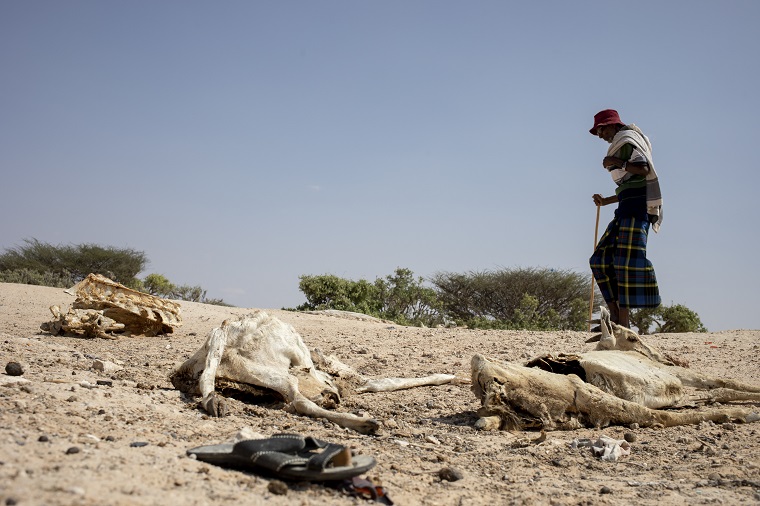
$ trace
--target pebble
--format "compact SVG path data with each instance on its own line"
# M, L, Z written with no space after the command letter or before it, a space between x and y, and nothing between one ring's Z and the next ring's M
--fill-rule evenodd
M447 481L452 482L460 480L464 478L463 473L459 470L455 468L447 467L443 467L445 468L440 469L438 473L439 479Z
M736 429L736 428L735 424L731 423L724 423L722 426L723 429L726 430L732 431Z
M6 373L10 376L20 376L24 374L24 370L22 366L17 362L10 361L12 362L8 362L5 368Z
M79 447L74 446L67 449L65 453L68 455L72 454L76 454L80 452L81 451Z
M46 435L41 435L38 437L38 441L41 442L49 442L49 437Z
M141 447L148 446L149 443L147 442L133 442L128 446L133 447Z
M268 491L276 495L285 495L288 493L288 489L287 485L283 482L278 480L271 480L268 485Z
M630 432L626 432L624 435L624 440L629 443L632 443L636 441L637 439L636 435L635 434Z
M599 493L602 494L611 494L612 492L612 491L609 487L605 486L604 486L600 489Z

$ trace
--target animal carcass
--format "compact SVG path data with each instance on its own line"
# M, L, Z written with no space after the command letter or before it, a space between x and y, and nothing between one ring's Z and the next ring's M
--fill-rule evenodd
M379 427L377 420L332 410L341 400L334 377L339 377L346 382L361 385L354 389L358 392L372 392L395 390L417 386L448 383L455 379L454 375L435 375L424 378L390 378L369 381L358 373L332 356L324 356L318 349L312 354L293 327L260 310L234 320L227 320L211 331L203 346L171 374L171 382L180 391L202 395L202 407L211 415L222 416L228 412L227 404L217 391L232 390L256 395L275 392L287 403L290 410L310 417L327 419L339 425L366 434L376 432Z
M75 292L76 299L67 313L63 313L58 306L51 306L50 310L55 320L41 324L41 330L55 334L70 334L94 337L114 338L119 334L126 334L151 336L172 333L174 328L182 324L180 305L175 302L132 290L99 274L89 274L86 278L70 290Z
M498 364L476 354L471 360L472 388L482 404L476 426L485 429L502 428L512 430L535 428L568 430L586 426L602 427L612 424L650 426L656 425L669 426L698 423L704 420L728 420L753 421L758 419L757 414L744 407L708 408L696 411L668 411L659 408L676 406L685 396L684 386L688 386L707 391L701 400L712 402L760 401L760 387L705 375L676 365L657 350L643 342L635 332L610 322L608 313L602 313L602 336L595 351L573 355L544 356L531 361L525 366L512 363Z

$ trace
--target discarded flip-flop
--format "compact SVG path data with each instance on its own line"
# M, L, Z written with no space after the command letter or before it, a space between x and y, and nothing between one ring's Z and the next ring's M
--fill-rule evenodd
M201 446L187 450L187 455L193 455L199 460L224 467L231 467L270 475L282 479L308 481L332 481L348 479L365 472L375 466L376 462L372 456L352 456L350 449L343 445L325 442L309 436L305 437L298 434L276 434L270 438L245 440L235 443Z

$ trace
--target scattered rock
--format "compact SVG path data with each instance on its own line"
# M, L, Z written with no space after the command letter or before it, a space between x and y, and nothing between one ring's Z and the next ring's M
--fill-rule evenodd
M49 442L49 437L46 435L41 435L38 437L38 441L41 442Z
M8 362L5 368L6 373L10 376L20 376L24 374L24 370L20 363L12 361Z
M149 443L147 442L133 442L128 446L133 447L141 447L148 446Z
M626 432L624 435L624 440L630 443L636 442L637 438L636 434L630 432Z
M288 489L287 485L283 482L278 480L273 480L269 482L267 489L270 493L277 495L285 495L288 493Z
M605 486L604 486L600 489L599 493L602 494L612 494L612 491L609 487Z
M440 469L438 473L439 478L443 481L447 481L452 482L460 480L464 478L463 474L459 469L449 467L445 467Z
M122 369L122 367L113 362L98 359L93 361L92 368L97 371L102 373L109 374L116 372Z
M79 447L74 446L67 449L65 453L68 455L80 453L80 451L81 451Z
M721 425L723 429L726 430L732 431L736 429L736 425L732 423L725 423Z

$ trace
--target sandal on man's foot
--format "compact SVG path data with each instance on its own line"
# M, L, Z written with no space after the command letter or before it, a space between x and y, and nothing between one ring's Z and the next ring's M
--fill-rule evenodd
M187 454L195 457L199 460L224 467L231 467L268 475L287 480L316 481L331 481L348 479L363 473L375 466L376 462L374 458L369 456L352 456L349 448L342 445L325 442L309 436L305 437L298 434L277 434L269 438L245 440L239 442L197 447L187 450Z

